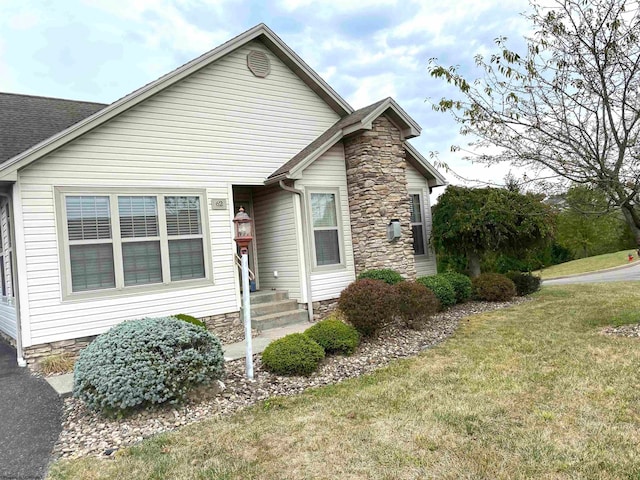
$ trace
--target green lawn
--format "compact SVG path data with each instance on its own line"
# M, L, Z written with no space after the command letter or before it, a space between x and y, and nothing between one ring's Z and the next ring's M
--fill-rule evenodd
M175 433L161 435L117 454L116 460L85 459L60 461L51 468L51 479L81 478L154 479L439 479L584 478L605 479L640 478L640 340L600 335L601 326L640 321L640 283L636 283L545 287L530 303L469 318L451 339L413 359L396 362L375 374L307 392L297 397L273 399L234 416L190 426Z
M532 272L542 277L542 279L548 279L589 272L615 267L628 264L628 254L633 253L634 257L634 261L638 261L635 250L630 249L617 252L575 260L546 268L541 271Z

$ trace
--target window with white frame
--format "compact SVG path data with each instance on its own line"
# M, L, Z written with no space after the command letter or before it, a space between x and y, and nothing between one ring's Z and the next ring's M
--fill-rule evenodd
M312 218L312 226L316 265L317 267L341 264L340 234L338 221L336 193L322 193L310 193L310 199Z
M424 223L424 214L422 206L422 196L419 194L410 194L410 210L413 245L414 255L424 255L427 253Z
M12 254L11 231L11 224L9 202L3 201L0 208L0 284L2 300L9 301L14 295L14 289L12 271Z
M76 293L106 289L123 289L136 286L172 283L187 280L205 279L207 275L201 207L203 203L200 195L132 194L78 194L66 193L64 197L64 220L68 276L66 293Z

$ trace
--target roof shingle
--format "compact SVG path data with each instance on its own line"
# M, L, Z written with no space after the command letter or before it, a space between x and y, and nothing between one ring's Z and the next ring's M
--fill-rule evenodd
M0 164L44 140L104 108L106 104L8 93L0 93Z

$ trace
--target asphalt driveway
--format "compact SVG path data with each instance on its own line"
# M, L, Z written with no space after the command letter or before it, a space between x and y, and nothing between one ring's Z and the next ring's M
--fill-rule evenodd
M16 351L0 339L0 480L11 479L40 479L45 475L51 458L51 450L61 431L62 401L46 381L32 376L26 368L21 368L16 365Z
M618 281L640 281L640 262L636 262L630 265L603 271L587 273L580 275L563 278L546 280L542 281L544 285L557 285L564 284L587 283L613 282Z

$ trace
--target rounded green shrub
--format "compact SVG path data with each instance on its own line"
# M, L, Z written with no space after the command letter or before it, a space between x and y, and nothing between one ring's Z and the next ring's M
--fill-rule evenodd
M328 354L336 353L348 355L352 354L360 343L360 335L354 327L345 323L338 319L330 317L315 324L304 332L306 335L320 345L324 350Z
M186 314L175 314L177 315L173 315L173 317L179 320L187 322L202 328L206 330L206 324L197 318Z
M522 296L528 295L535 292L540 289L541 279L539 276L535 276L530 273L515 271L507 272L506 276L515 284L517 295Z
M436 296L440 302L442 310L448 308L456 303L456 293L449 279L441 275L435 275L433 276L421 277L417 279L417 282L430 289Z
M432 291L420 283L416 282L406 281L395 286L397 293L397 297L398 315L403 326L417 330L424 328L430 319L440 308L440 303L438 299Z
M138 407L168 402L173 403L183 400L188 391L193 387L205 384L222 377L224 370L224 358L221 344L213 334L194 325L170 317L126 321L113 327L98 337L81 352L75 364L73 395L85 402L90 409L109 415L119 415Z
M382 328L393 321L397 310L396 303L396 292L394 287L380 280L362 279L351 283L341 294L338 301L338 308L349 323L355 327L362 336L367 337L375 336Z
M456 303L466 302L471 296L472 290L472 284L471 279L467 276L463 274L457 272L449 271L451 272L446 272L439 275L448 280L454 290L456 299Z
M516 294L516 288L514 282L502 274L492 273L484 273L473 279L472 280L474 298L486 301L494 301L498 302L511 300Z
M299 333L294 333L281 338L274 341L268 345L262 354L262 362L266 369L278 375L303 375L307 376L314 372L318 367L325 355L323 348L317 343L305 334Z
M399 273L391 269L372 269L363 272L358 275L357 280L366 279L379 280L384 282L390 285L394 285L405 280Z

